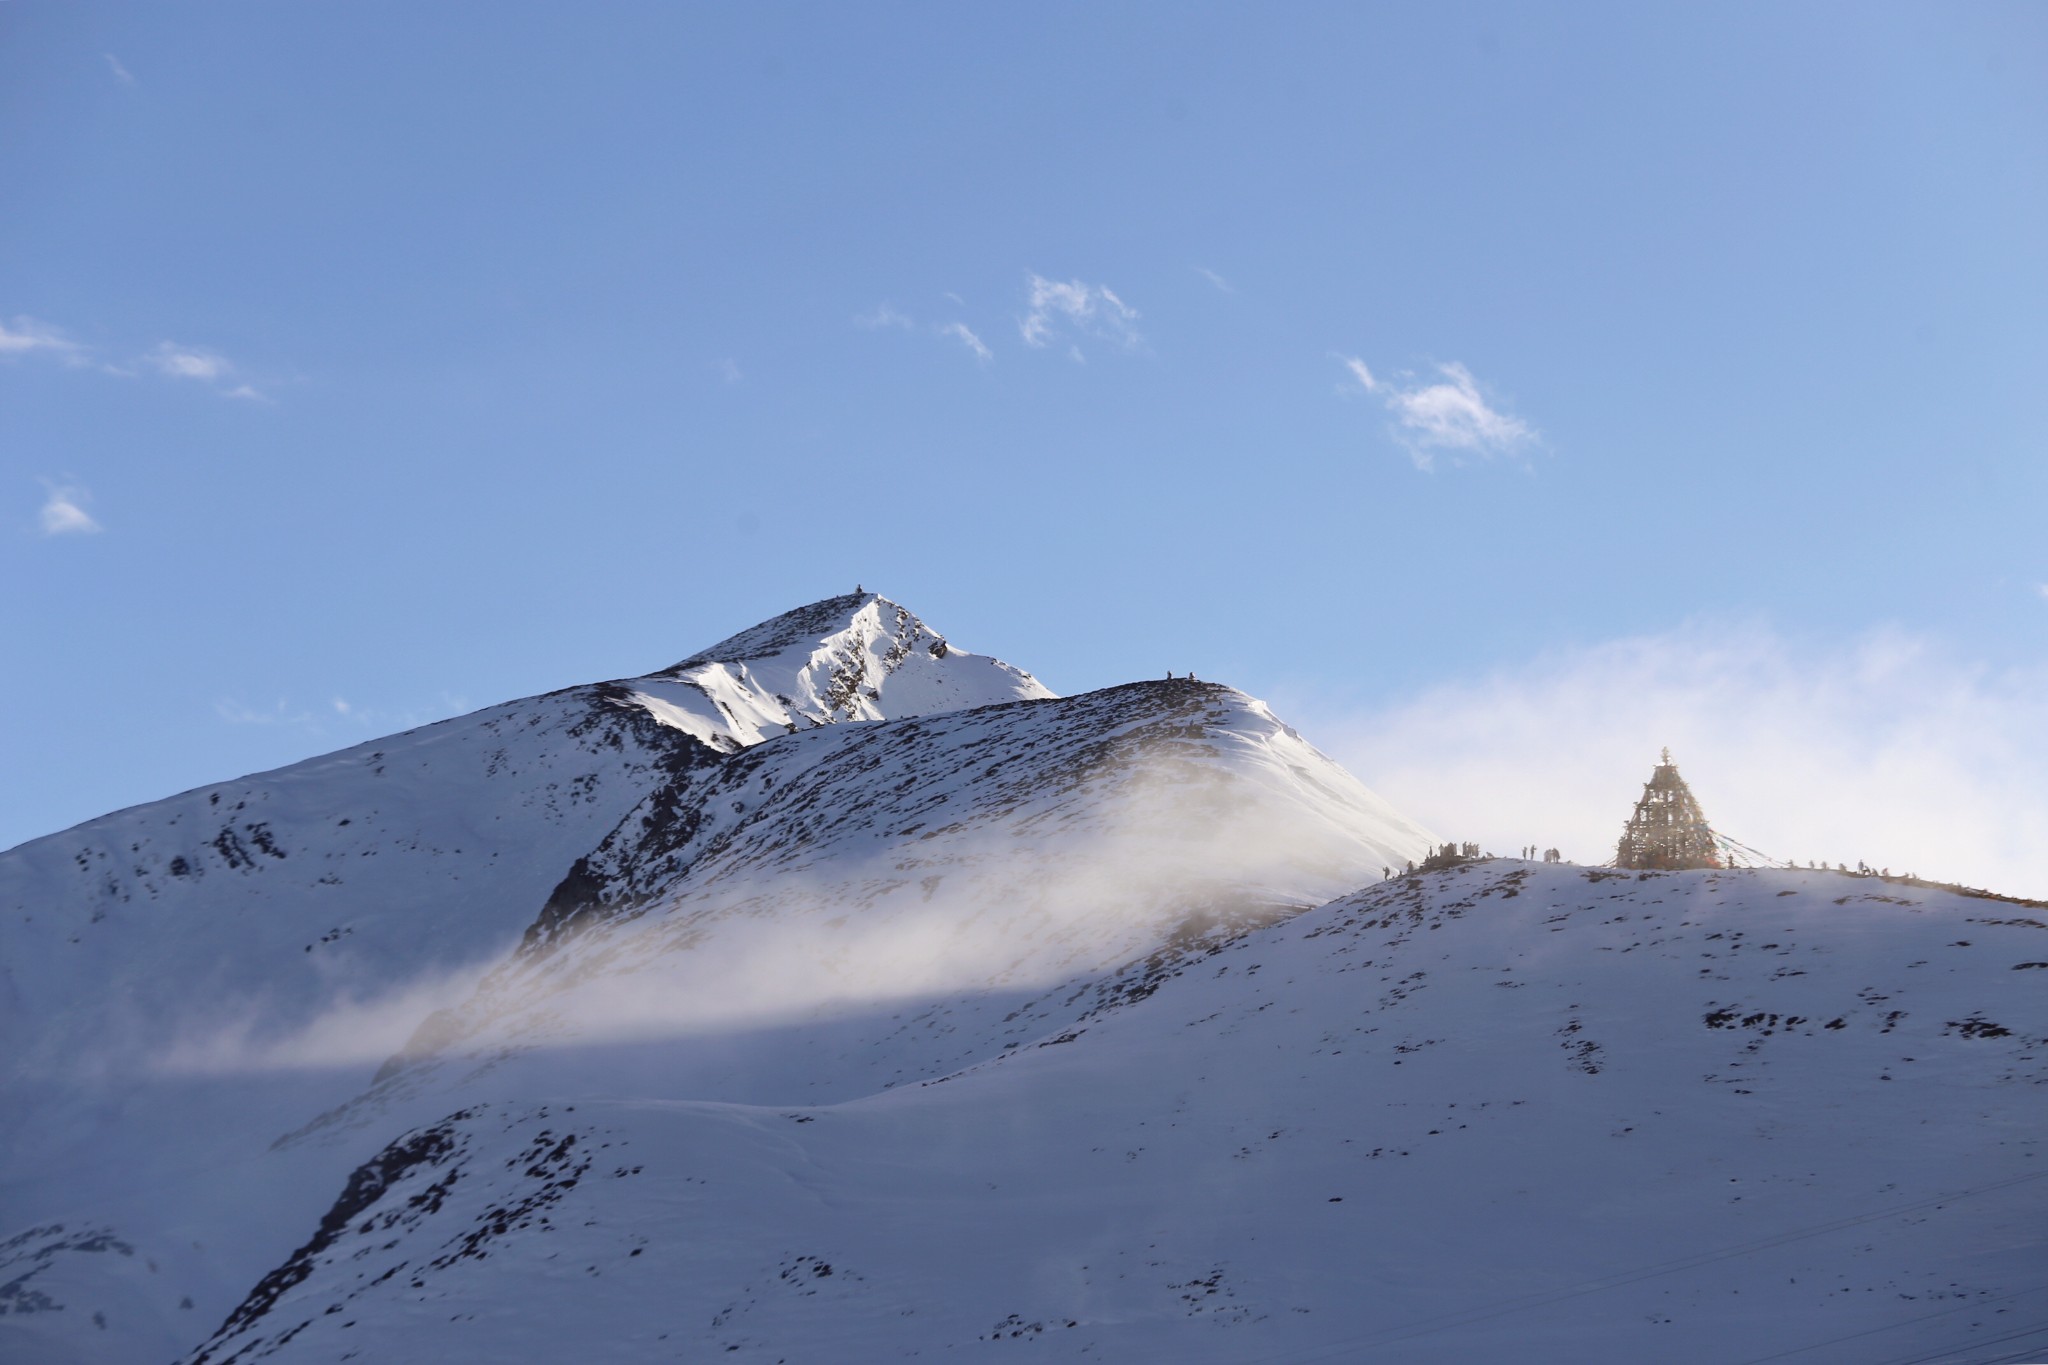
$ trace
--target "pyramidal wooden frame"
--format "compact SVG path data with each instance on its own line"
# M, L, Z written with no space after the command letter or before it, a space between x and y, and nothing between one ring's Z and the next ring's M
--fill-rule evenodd
M1700 805L1675 766L1667 747L1625 827L1613 865L1620 868L1671 870L1724 867L1724 862L1715 838Z

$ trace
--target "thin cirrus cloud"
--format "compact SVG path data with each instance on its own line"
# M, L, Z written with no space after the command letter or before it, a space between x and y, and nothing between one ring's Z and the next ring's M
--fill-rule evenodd
M0 356L15 357L41 352L70 363L85 363L85 350L79 344L70 340L58 329L24 316L17 316L11 324L0 322Z
M99 533L103 528L84 508L91 495L83 488L73 485L46 485L46 499L39 513L39 522L43 535L51 537L66 535Z
M1066 340L1069 356L1078 361L1085 359L1076 338L1100 339L1126 351L1137 351L1145 342L1136 325L1140 314L1106 285L1091 285L1080 280L1054 281L1030 272L1027 277L1029 293L1028 311L1019 323L1020 334L1028 347L1043 348L1058 340Z
M94 348L71 339L61 329L19 314L10 322L0 322L0 361L40 355L74 367L90 368L120 378L133 378L145 371L173 379L197 382L226 397L245 400L265 400L267 396L250 383L237 365L216 351L166 340L130 364L112 363Z
M1219 291L1227 295L1236 293L1235 287L1224 277L1213 269L1196 265L1193 269Z
M976 332L963 322L956 321L925 326L888 303L882 303L871 311L854 317L855 325L869 331L898 330L910 332L926 332L955 341L969 351L977 361L986 364L994 359L993 352ZM958 295L946 294L947 298L957 301Z
M938 329L941 335L952 337L964 346L981 362L987 363L993 360L993 353L977 334L963 323L955 322L943 325Z
M221 380L232 372L233 365L220 355L200 349L180 346L165 340L149 355L149 362L162 373L175 377L209 381Z
M1109 287L1077 280L1059 281L1027 273L1027 312L1018 320L1019 334L1026 345L1037 350L1060 344L1074 361L1085 361L1082 343L1104 342L1126 351L1140 350L1145 340L1136 325L1140 314ZM983 366L994 362L995 351L982 336L962 320L926 324L885 301L852 319L855 326L870 331L900 331L931 335L954 341ZM1228 291L1229 285L1211 272L1203 271L1218 287ZM958 294L948 293L942 296L954 303L965 305Z
M209 385L226 396L241 399L260 399L264 396L250 384L241 381L236 366L223 355L201 348L181 345L167 340L161 343L145 357L145 362L159 373L172 378L191 380Z
M1393 433L1419 470L1432 471L1441 456L1461 463L1466 457L1491 458L1517 455L1538 442L1538 434L1528 422L1493 407L1469 369L1453 361L1436 366L1437 379L1427 380L1404 374L1401 381L1381 379L1359 357L1338 355L1357 390L1380 399L1394 419Z
M856 317L854 324L868 330L884 330L891 329L914 330L915 324L912 318L884 302L870 312Z
M132 86L136 83L135 78L115 54L109 53L103 53L102 55L115 79L122 85Z

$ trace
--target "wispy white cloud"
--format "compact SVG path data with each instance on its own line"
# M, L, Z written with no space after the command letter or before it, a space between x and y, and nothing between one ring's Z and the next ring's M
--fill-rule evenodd
M993 361L994 354L979 335L962 321L925 325L885 302L869 313L855 317L855 325L870 330L899 330L929 334L949 338L959 343L984 364ZM944 296L957 301L959 296L949 293Z
M1192 268L1223 294L1234 294L1236 290L1232 284L1217 272L1209 268L1201 266L1196 266Z
M0 321L0 356L18 356L42 352L73 363L84 363L85 348L67 338L58 329L24 316L17 316L11 325Z
M110 363L94 352L93 348L72 340L58 328L18 315L11 324L0 322L0 359L42 353L74 366L89 367L116 378L134 378L144 370L172 378L202 383L224 396L242 400L270 401L228 358L212 350L165 341L130 364Z
M184 345L166 340L142 358L143 362L163 375L207 384L226 397L267 402L266 396L243 378L237 366L223 355L204 348Z
M135 78L120 60L113 53L102 53L103 57L115 79L121 84L131 86L135 84Z
M955 322L939 326L939 334L954 338L971 351L979 361L986 363L992 361L993 353L977 334L963 323Z
M1135 326L1140 314L1106 286L1088 284L1079 280L1056 282L1032 273L1027 276L1029 291L1028 312L1018 325L1025 344L1041 349L1055 340L1066 340L1070 356L1078 361L1084 357L1073 335L1104 340L1124 350L1137 350L1145 340Z
M160 372L174 377L208 381L220 380L233 372L233 365L222 355L199 348L182 346L165 340L146 359Z
M856 325L871 330L898 328L906 330L914 329L915 323L911 318L887 303L883 303L867 314L858 315L854 320Z
M1534 440L1534 432L1524 421L1498 411L1487 403L1471 373L1458 363L1439 366L1444 381L1398 391L1389 396L1388 403L1417 448L1424 450L1464 450L1486 455L1511 453Z
M723 358L713 363L712 369L723 384L735 385L741 382L744 376L736 361L730 358Z
M1464 365L1452 361L1435 367L1440 378L1431 381L1404 374L1405 383L1379 379L1359 357L1338 355L1356 389L1379 398L1395 418L1394 433L1419 470L1432 470L1439 455L1489 457L1516 455L1537 442L1538 434L1526 421L1496 409L1487 399L1473 375Z
M293 709L285 699L279 699L272 708L254 707L236 698L222 698L215 702L214 709L217 716L230 724L263 726L312 724L317 719L312 713L302 709Z
M1884 629L1842 646L1803 645L1753 624L1699 623L1676 630L1550 653L1481 676L1444 683L1362 715L1305 698L1287 707L1294 721L1403 812L1452 838L1478 840L1500 853L1528 844L1559 847L1576 862L1605 862L1661 747L1668 745L1717 829L1782 859L1879 866L2029 896L2048 896L2048 784L2048 668L1988 668L1916 636Z
M39 522L44 536L99 533L103 528L83 507L91 498L86 489L73 485L46 485L46 499L39 513Z

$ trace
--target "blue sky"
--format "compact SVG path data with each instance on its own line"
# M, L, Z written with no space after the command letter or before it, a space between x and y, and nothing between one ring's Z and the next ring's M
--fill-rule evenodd
M1427 705L1526 709L1524 785L1562 722L1536 700L1629 641L1664 642L1643 686L1693 649L1770 659L1718 689L1719 722L1651 709L1628 745L1699 722L1701 747L1774 704L1773 734L1824 726L1844 754L1919 742L1932 706L2010 762L2048 758L2048 720L2029 699L2048 670L2048 76L2048 11L2029 5L1523 6L1254 6L106 5L0 2L0 626L0 845L128 804L506 698L656 667L785 607L864 583L1069 692L1188 667L1266 697L1375 783L1390 721ZM1905 815L1927 782L1893 762L1863 774ZM1457 791L1387 791L1455 824ZM1889 648L1920 661L1871 685L1866 664ZM1876 687L1850 706L1812 680Z

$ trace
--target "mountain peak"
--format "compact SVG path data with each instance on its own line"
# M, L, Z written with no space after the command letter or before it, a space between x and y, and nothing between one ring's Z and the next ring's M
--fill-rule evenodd
M800 642L816 642L855 627L864 615L879 619L883 613L904 612L918 628L929 629L905 608L877 593L862 590L821 599L792 609L739 632L661 671L672 675L706 663L750 661L779 654Z
M899 718L1055 695L1027 672L999 660L961 650L903 606L879 594L863 590L811 602L744 630L655 674L614 684L659 722L681 729L727 753L777 735L828 723Z

